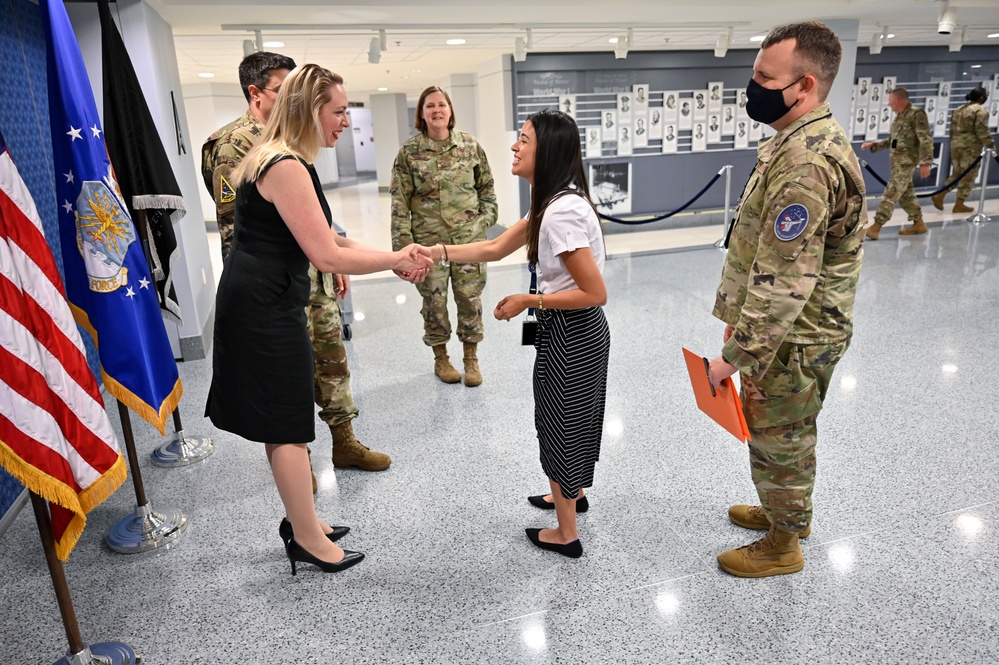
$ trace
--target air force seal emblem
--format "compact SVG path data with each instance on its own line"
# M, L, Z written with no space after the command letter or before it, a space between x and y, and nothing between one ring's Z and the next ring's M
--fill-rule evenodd
M774 231L777 238L782 241L790 241L795 239L801 235L807 227L809 219L809 213L807 209L804 205L795 203L786 207L777 214L774 224Z
M90 282L90 290L100 293L108 293L128 284L128 269L123 266L129 246L136 240L134 228L120 194L113 172L109 169L107 177L102 181L84 181L76 205L77 247L83 259Z

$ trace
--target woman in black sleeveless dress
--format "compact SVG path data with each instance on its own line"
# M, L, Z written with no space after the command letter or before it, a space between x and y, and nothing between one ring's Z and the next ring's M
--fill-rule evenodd
M303 65L285 78L261 140L234 172L232 185L237 188L234 241L223 270L217 294L212 383L205 412L217 427L263 444L292 529L285 549L295 574L297 561L307 561L330 573L359 563L364 554L342 550L331 541L338 535L316 515L306 445L314 439L313 361L305 311L310 287L308 272L310 262L324 273L361 274L391 269L421 280L430 264L413 246L397 252L381 252L337 235L331 228L331 216L312 163L321 147L333 147L341 131L349 126L342 78L316 65Z

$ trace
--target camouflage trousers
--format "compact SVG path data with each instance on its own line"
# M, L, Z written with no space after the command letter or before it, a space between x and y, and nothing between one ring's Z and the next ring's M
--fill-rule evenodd
M979 155L978 153L968 153L963 151L957 152L952 151L951 155L952 175L955 176L960 174L972 164ZM969 197L972 190L980 168L980 164L971 169L965 177L961 178L956 189L958 199L963 201Z
M910 221L915 221L922 218L922 211L914 192L913 173L917 163L910 160L891 158L891 177L884 191L882 200L875 214L875 224L885 224L892 215L897 201L906 212Z
M485 264L475 263L452 263L447 267L436 265L432 268L424 281L415 285L423 299L422 313L424 321L424 333L423 341L429 346L444 344L451 338L451 324L449 319L447 297L449 280L453 289L458 319L457 336L462 342L477 343L483 340L482 308L481 297L486 281L486 273Z
M319 273L314 267L310 267L311 288L310 299L306 309L309 333L312 340L315 370L315 402L320 408L320 418L331 427L347 422L358 415L358 409L353 399L350 384L350 373L342 337L340 309L334 292L332 275Z
M798 345L785 343L779 348L777 357L764 376L757 380L741 376L741 394L750 435L749 452L752 477L762 505L771 523L786 531L801 532L810 525L812 514L812 494L815 481L817 428L816 421L836 365L849 343L829 345Z
M231 222L218 221L218 226L221 242L221 249L223 260L223 262L228 255L233 241L234 231L234 224Z

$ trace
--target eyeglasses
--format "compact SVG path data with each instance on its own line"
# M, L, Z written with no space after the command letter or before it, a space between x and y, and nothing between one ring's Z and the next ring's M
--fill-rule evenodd
M276 96L280 91L280 87L273 89L264 87L259 89L274 92Z

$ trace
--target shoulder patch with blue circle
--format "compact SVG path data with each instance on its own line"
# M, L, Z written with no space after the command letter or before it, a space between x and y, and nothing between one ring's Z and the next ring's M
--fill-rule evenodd
M801 204L795 203L786 207L777 214L774 224L774 231L777 238L783 241L791 241L798 237L804 232L807 227L809 219L809 213L806 207Z

